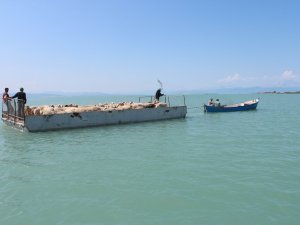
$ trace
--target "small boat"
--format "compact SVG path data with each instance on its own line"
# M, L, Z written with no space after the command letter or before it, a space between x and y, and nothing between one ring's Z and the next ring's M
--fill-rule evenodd
M204 112L229 112L242 111L255 110L257 107L259 100L260 99L253 99L255 100L251 100L244 102L236 104L226 105L214 106L216 105L208 105L204 104Z

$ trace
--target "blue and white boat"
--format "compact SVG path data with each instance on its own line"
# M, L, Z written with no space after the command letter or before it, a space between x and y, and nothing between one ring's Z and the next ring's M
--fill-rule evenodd
M218 106L214 105L208 105L204 104L204 112L229 112L242 111L255 110L257 107L259 100L260 99L253 99L255 100L251 100L244 102L236 104L226 105L222 105Z

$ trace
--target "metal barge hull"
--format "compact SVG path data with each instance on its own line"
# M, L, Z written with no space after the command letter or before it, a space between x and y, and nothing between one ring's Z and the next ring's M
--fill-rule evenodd
M48 115L41 115L25 116L23 128L20 124L10 121L6 121L3 119L4 122L9 125L21 129L27 130L30 132L35 132L55 130L75 128L89 127L110 125L117 124L135 123L140 122L163 120L181 118L185 118L187 111L187 106L176 106L174 107L148 108L138 109L117 110L107 111L97 111L77 113L68 113Z

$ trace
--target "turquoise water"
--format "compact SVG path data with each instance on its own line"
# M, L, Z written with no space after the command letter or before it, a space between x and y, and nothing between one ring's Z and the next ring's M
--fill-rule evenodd
M39 133L20 132L0 123L0 224L7 225L41 225L82 225L109 224L132 225L154 225L222 224L235 225L300 224L300 210L300 95L193 95L185 97L189 112L185 119L91 128ZM232 103L257 98L261 100L256 111L227 113L205 114L198 107L212 96L221 98L221 102ZM30 105L69 103L91 104L102 102L136 100L135 96L106 96L54 97L34 97L28 101Z

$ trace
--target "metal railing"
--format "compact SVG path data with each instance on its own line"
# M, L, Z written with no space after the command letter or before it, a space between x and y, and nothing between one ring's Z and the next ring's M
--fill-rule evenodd
M7 99L6 101L2 100L2 119L3 119L11 121L15 123L19 122L20 123L24 123L25 118L25 114L24 109L25 105L23 100Z
M172 106L186 106L185 95L175 95L167 96L165 95L160 97L160 102L162 102L166 103L169 107ZM155 96L140 96L139 98L139 102L154 102L155 100Z

